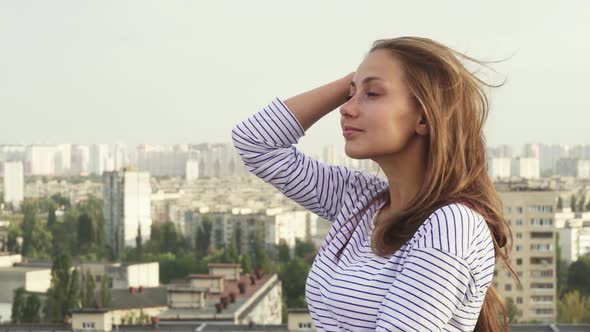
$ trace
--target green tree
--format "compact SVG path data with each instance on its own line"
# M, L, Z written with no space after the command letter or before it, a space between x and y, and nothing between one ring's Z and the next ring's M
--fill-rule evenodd
M583 193L580 197L580 198L577 203L578 204L577 209L578 212L583 212L585 208L586 198L584 194Z
M78 239L80 248L87 246L93 243L95 238L95 232L93 222L91 216L87 213L82 213L78 219Z
M590 211L590 200L589 198L588 202L585 207L584 211Z
M212 228L212 224L208 216L204 216L198 228L197 229L195 241L195 247L196 251L204 255L207 253L210 247L210 241Z
M51 229L53 228L57 221L56 214L56 209L53 207L51 207L48 212L47 225L48 228Z
M14 323L19 323L23 322L25 306L26 306L25 291L26 290L22 287L13 290L13 300L11 316L11 321Z
M29 256L32 246L32 240L31 238L34 226L36 225L36 206L31 202L25 200L23 204L23 221L22 225L23 229L23 247L22 251L24 256Z
M510 323L516 323L519 312L519 311L512 298L511 299L510 297L506 299L506 310L509 322Z
M79 308L81 300L80 295L81 288L80 283L81 278L79 269L76 268L71 271L69 281L70 281L68 286L66 302L65 309L66 314L70 309Z
M23 314L23 322L30 323L39 323L41 320L40 312L41 306L41 300L37 294L30 294L27 298Z
M97 304L96 297L96 284L94 279L92 275L88 269L84 275L83 282L84 296L82 299L82 307L92 307Z
M295 257L280 271L279 276L283 286L283 293L286 299L287 305L289 307L305 307L305 285L307 276L311 267L305 260L299 257Z
M302 258L306 259L309 262L313 261L313 259L316 253L316 249L313 243L311 242L306 241L302 241L298 239L296 239L295 250L295 255Z
M582 256L575 262L571 263L568 270L567 283L568 291L578 290L582 296L586 296L590 295L590 256Z
M52 194L51 199L60 207L64 206L62 207L68 208L70 205L70 200L66 197L60 194L61 193L57 193L53 195Z
M47 228L43 226L40 222L36 222L33 228L29 237L31 242L28 248L28 256L36 258L47 259L51 257L52 248L53 244L53 237Z
M590 309L590 302L588 298L581 295L577 289L573 291L565 294L562 299L559 300L557 304L558 314L558 321L561 323L577 324L584 323L588 322Z
M570 200L570 207L573 212L577 211L576 210L576 196L572 194Z
M101 282L99 296L99 301L102 307L105 308L110 306L111 304L111 298L110 281L110 277L106 274L105 273L102 277Z
M70 309L78 307L79 300L79 272L75 268L71 273L71 258L68 253L61 252L56 255L52 265L51 276L51 285L47 292L47 299L44 307L46 320L50 322L63 322L64 318Z
M271 269L271 263L267 251L263 236L263 224L257 223L256 231L254 241L255 257L254 261L254 265L255 269L261 269L270 273Z
M235 224L233 229L229 247L228 252L228 257L230 261L230 263L238 263L239 261L239 257L237 245L237 227Z
M281 263L288 263L290 259L290 250L288 246L284 241L283 243L279 244L278 247L278 261Z
M10 252L20 252L21 248L20 249L17 241L17 237L23 237L22 230L15 222L11 222L8 227L7 242L7 250Z
M563 200L561 196L558 197L557 205L557 209L561 210L562 208L563 210Z
M241 256L241 266L243 273L252 273L253 269L252 268L252 259L249 253L245 253L245 254Z

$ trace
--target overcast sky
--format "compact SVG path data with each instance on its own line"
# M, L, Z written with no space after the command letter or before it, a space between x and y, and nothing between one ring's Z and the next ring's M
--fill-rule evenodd
M337 1L300 0L296 1L144 1L46 1L0 0L0 144L61 143L170 143L229 142L231 128L275 97L286 98L337 78L356 69L375 39L412 35L431 38L482 60L512 58L494 67L509 80L505 86L492 92L492 108L486 128L488 145L508 144L519 145L529 142L590 144L590 4L586 1ZM323 144L335 144L341 152L343 144L338 112L333 112L312 127L299 144L303 150L316 153Z

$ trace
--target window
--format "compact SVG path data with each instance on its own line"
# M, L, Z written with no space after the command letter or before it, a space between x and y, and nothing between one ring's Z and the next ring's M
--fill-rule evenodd
M522 233L518 232L516 234L516 238L519 239L523 238L522 237Z
M536 308L538 309L533 309L535 310L535 314L540 315L552 315L553 313L553 309L551 308Z
M518 214L522 214L523 212L523 207L519 206L517 208L516 206L516 211Z
M551 205L530 205L532 206L528 206L528 211L534 213L549 213L553 212L553 206Z
M522 304L523 302L523 298L521 297L517 297L516 299L516 303L518 304Z
M554 270L534 270L530 271L530 276L534 278L552 278L554 274L553 271Z
M533 239L552 239L553 237L553 232L531 232L529 236Z
M505 291L511 291L511 284L505 284Z
M530 226L540 227L547 226L552 226L552 219L550 218L531 218L530 221Z
M518 265L522 265L522 258L517 258L516 261L517 266Z
M518 226L522 226L523 224L523 223L522 219L517 219L516 221L516 225Z
M553 248L552 244L531 244L530 247L531 251L552 251L553 249Z
M301 323L300 321L299 326L299 328L309 328L313 327L310 325L312 324L308 322L306 323Z
M531 289L534 290L549 289L553 289L553 284L551 283L531 283Z
M82 328L85 329L94 329L95 327L95 323L93 322L83 322L82 324Z
M553 264L553 257L531 257L530 260L530 264L545 264L543 265L549 264Z
M516 251L518 252L522 250L522 246L520 245L516 245L515 248Z
M553 303L553 296L547 295L543 295L545 296L532 296L531 299L533 303Z

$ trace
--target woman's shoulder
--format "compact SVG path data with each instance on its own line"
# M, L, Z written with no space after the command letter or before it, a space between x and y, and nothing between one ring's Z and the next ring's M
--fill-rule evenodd
M428 217L417 231L414 237L413 247L431 248L440 250L454 255L464 259L471 255L474 250L479 250L482 245L485 246L493 245L491 238L491 234L484 218L478 212L464 204L458 203L451 203L438 208Z

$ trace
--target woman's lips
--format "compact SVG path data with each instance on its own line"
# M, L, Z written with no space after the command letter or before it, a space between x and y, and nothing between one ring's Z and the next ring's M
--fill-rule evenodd
M362 131L362 130L350 127L345 127L343 130L343 136L346 138L351 138L361 133Z

